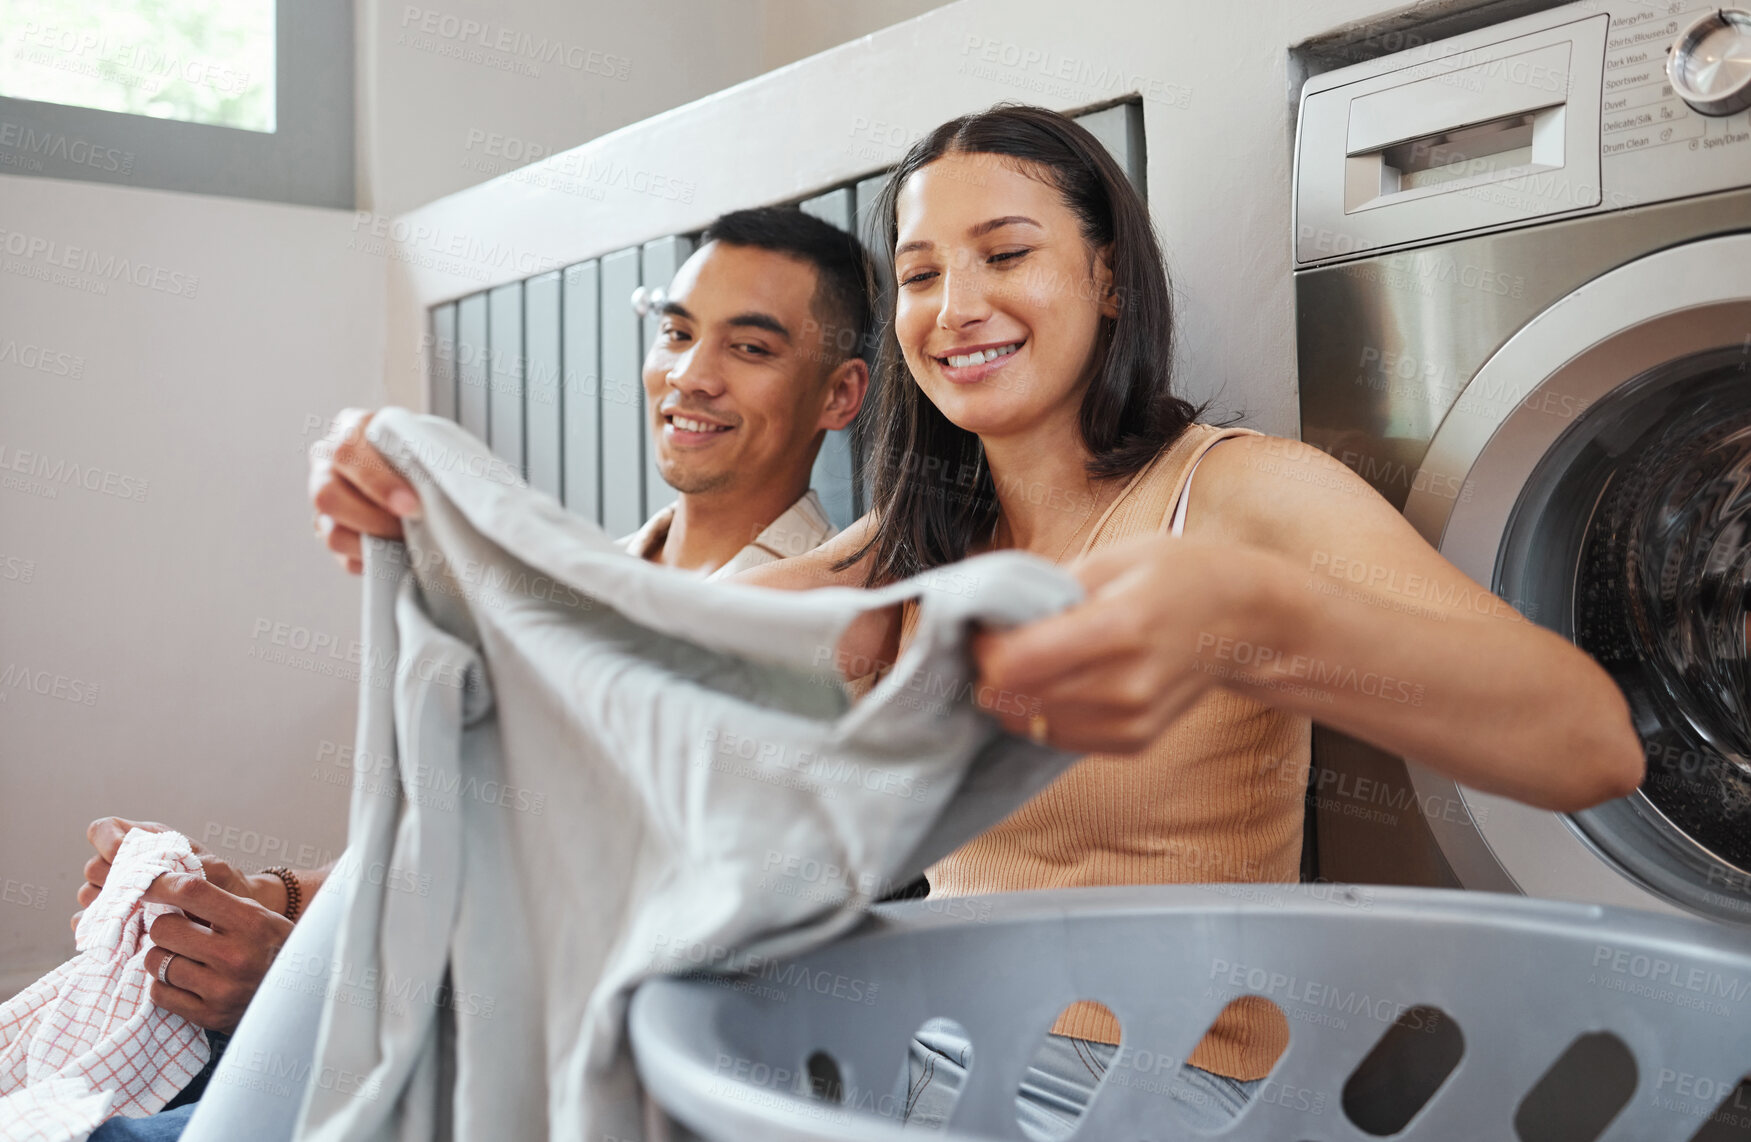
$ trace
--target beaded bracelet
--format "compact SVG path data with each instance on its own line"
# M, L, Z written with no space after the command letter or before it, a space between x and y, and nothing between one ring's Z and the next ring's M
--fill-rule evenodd
M295 923L301 910L301 889L297 879L290 868L281 865L263 869L263 873L274 875L286 886L287 901L284 916Z

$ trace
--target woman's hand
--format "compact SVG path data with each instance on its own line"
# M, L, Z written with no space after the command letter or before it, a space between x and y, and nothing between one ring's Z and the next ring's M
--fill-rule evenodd
M1009 694L992 709L1010 731L1025 735L1036 729L1035 712L1045 717L1046 738L1053 746L1077 752L1136 753L1147 746L1219 679L1206 671L1199 652L1245 640L1258 615L1251 564L1259 552L1154 534L1101 549L1070 566L1088 594L1085 602L1060 614L1007 632L978 634L972 643L984 694Z

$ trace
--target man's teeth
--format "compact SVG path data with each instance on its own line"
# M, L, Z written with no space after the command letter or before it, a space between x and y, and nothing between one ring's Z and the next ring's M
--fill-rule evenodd
M1020 347L1020 342L1001 347L960 355L951 355L946 358L951 367L965 367L990 361L1016 352Z
M728 427L693 420L676 415L670 418L675 427L684 431L699 432L726 431Z

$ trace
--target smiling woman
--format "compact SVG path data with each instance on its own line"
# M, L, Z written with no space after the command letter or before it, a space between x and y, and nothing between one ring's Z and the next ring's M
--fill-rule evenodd
M1027 699L990 710L1015 732L1090 755L1012 816L927 870L932 897L1096 885L1297 879L1312 719L1479 787L1550 809L1576 809L1633 791L1642 776L1641 752L1621 693L1582 651L1503 606L1482 612L1458 602L1482 590L1436 552L1354 472L1310 446L1202 423L1169 384L1173 344L1169 284L1146 206L1099 143L1072 120L1039 108L1002 106L946 123L917 145L897 169L878 207L897 285L884 350L871 514L813 553L744 573L745 581L796 589L832 582L879 585L1000 547L1072 564L1088 599L1055 617L974 641L983 686ZM1271 1071L1288 1038L1282 1014L1257 996L1227 1008L1181 1068L1175 1100L1206 1129L1220 1128ZM1018 1117L1033 1139L1067 1135L1094 1088L1055 1068L1053 1051L1095 1073L1120 1040L1118 1023L1099 1004L1077 1003L1063 1013L1019 1100ZM858 621L839 644L842 662L894 662L919 617L915 603ZM1322 592L1315 572L1338 558L1388 572L1341 596ZM955 1043L914 1044L915 1087L948 1083ZM1376 585L1415 577L1438 588L1416 607ZM919 1095L923 1120L952 1092Z
M1077 124L1053 113L1016 107L947 123L915 147L893 174L875 208L886 221L898 287L896 312L883 355L872 500L885 518L870 547L872 580L903 577L966 556L976 543L990 540L1002 514L991 472L1004 468L1091 505L1155 457L1198 415L1167 383L1174 342L1168 278L1147 208L1107 150ZM959 306L981 307L989 295L1002 296L1008 320L955 322ZM928 488L941 472L968 472L971 494L945 497ZM929 227L926 207L954 210L957 242ZM1047 518L1045 529L1068 544L1064 520ZM1079 455L1086 452L1095 486L1083 487ZM997 190L1017 210L992 216ZM990 451L1007 443L1017 464L1006 465ZM932 456L937 466L903 462L912 456ZM918 367L902 345L919 345ZM1016 546L1031 547L1027 537L1011 534Z

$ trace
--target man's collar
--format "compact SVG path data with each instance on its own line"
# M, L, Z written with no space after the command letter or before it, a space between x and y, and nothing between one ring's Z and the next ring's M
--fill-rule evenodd
M646 558L666 539L675 511L675 505L671 503L658 510L636 531L621 541L624 548L631 554L639 558Z
M751 545L764 550L776 559L788 558L803 554L816 547L836 531L828 517L815 491L811 487L785 512L759 533Z
M811 488L713 574L713 578L727 576L751 567L802 554L818 546L836 532L815 491ZM673 520L676 505L670 504L660 509L639 529L621 541L626 551L639 558L646 558L666 539Z

